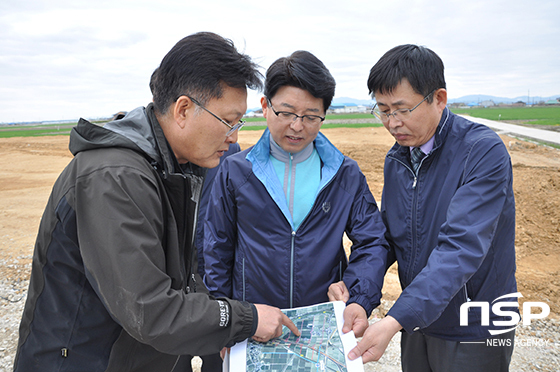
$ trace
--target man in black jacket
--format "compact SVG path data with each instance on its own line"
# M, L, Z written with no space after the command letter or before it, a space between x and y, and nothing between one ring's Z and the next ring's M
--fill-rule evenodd
M200 193L206 168L215 167L230 144L237 142L237 131L243 124L240 120L246 110L247 87L260 87L260 75L250 58L237 52L232 42L212 33L198 33L180 40L164 58L152 77L153 104L133 110L125 117L101 127L82 120L71 134L69 148L75 156L56 182L41 222L35 248L29 292L20 327L20 337L13 371L173 371L180 362L180 355L205 355L218 352L224 347L251 337L261 342L282 334L282 323L298 334L292 322L277 308L212 297L198 291L193 266L196 249L193 245Z

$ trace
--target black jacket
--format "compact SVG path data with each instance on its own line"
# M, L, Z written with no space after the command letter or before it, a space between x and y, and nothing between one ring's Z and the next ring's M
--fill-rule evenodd
M254 335L257 323L255 307L247 303L213 298L203 293L196 293L192 261L194 252L193 243L198 201L205 170L196 166L178 165L150 105L132 111L124 119L109 123L103 128L82 119L70 135L70 149L75 156L56 182L41 222L35 248L29 292L20 327L20 339L13 371L172 371L180 354L203 355L217 352L227 345Z

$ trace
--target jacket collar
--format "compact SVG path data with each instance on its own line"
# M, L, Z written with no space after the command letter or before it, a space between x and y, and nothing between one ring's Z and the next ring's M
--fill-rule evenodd
M323 173L325 168L334 170L335 173L341 165L344 160L344 156L320 131L313 142L313 143L320 157L323 164ZM270 140L270 132L267 127L259 140L247 154L246 158L254 164L257 163L264 164L268 162L271 151Z
M268 136L270 137L269 143L270 141L270 152L273 157L282 162L286 163L290 161L290 155L292 155L292 162L295 164L300 163L308 159L313 152L314 147L314 143L310 143L302 150L297 153L288 153L283 149L273 140L272 136Z

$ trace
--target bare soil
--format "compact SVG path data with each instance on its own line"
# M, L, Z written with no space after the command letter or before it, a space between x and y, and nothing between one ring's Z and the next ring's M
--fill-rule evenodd
M518 289L523 295L522 301L542 301L550 304L551 312L550 318L557 318L560 313L560 230L560 150L537 145L505 136L501 136L509 151L513 161L514 183L517 211L517 231L516 244ZM8 299L2 294L2 300L14 302L25 293L26 287L15 283L24 283L29 279L33 246L41 216L56 178L72 158L68 148L68 136L0 139L0 254L0 278L13 284L14 291ZM376 200L380 202L383 183L383 170L384 156L394 141L384 128L336 129L325 128L321 131L344 153L357 161L366 177ZM387 273L383 299L390 301L396 299L400 292L395 266ZM244 149L255 143L263 131L241 131L239 137L240 146ZM3 329L0 338L17 338L14 325ZM0 351L13 355L14 341L5 340Z

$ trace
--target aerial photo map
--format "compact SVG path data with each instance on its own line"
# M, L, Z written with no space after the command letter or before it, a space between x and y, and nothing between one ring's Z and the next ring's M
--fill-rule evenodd
M363 371L361 359L351 363L353 368L348 367L348 361L345 356L352 346L347 344L346 340L355 346L356 342L353 333L343 335L341 331L342 325L342 313L344 309L344 302L331 302L307 307L283 310L299 329L302 335L297 337L285 327L283 335L266 343L261 343L250 340L246 343L237 345L233 348L229 366L231 372L290 371L312 372L325 371L343 371L348 372ZM354 365L358 366L357 370Z

